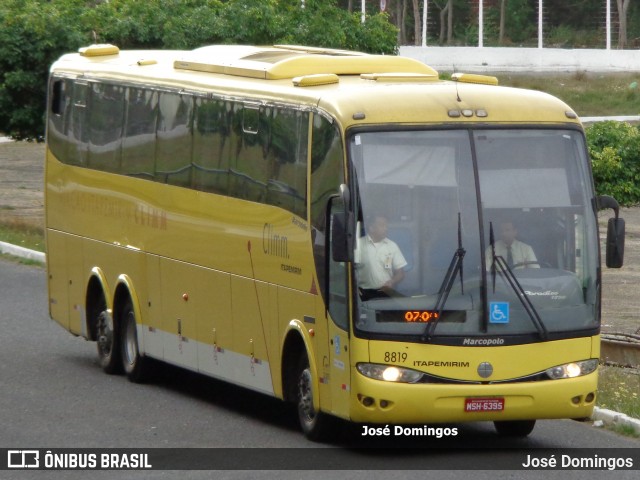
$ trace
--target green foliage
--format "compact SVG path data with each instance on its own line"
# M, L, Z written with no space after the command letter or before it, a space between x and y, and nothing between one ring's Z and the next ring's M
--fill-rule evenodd
M47 75L50 64L64 52L76 49L86 41L80 32L68 26L78 23L78 15L83 2L79 0L67 0L63 2L44 2L33 0L4 0L0 4L0 130L17 139L31 138L42 139L44 134L43 121Z
M397 28L390 22L387 13L381 13L368 16L364 25L360 20L360 14L352 14L351 21L356 23L350 31L354 32L355 39L354 43L347 43L347 48L377 54L397 54L397 37L398 33Z
M388 15L384 13L368 15L363 25L360 12L350 13L346 10L337 8L336 0L306 0L304 9L292 8L288 16L288 21L293 27L287 34L282 43L320 46L330 48L340 48L378 54L397 54L397 28L390 23Z
M277 43L285 34L288 20L285 13L281 9L277 0L229 0L225 5L221 15L220 33L225 43L230 43L267 45Z
M46 82L49 66L64 53L76 51L79 47L93 43L113 43L124 49L193 49L207 44L232 43L265 45L283 43L358 50L366 52L392 54L397 52L397 31L384 14L370 15L363 26L359 16L338 7L336 0L306 0L303 10L298 0L118 0L103 1L71 0L0 0L0 131L17 139L42 139L44 135L44 112L46 93Z
M536 31L536 15L531 3L526 0L509 0L506 11L505 28L505 35L515 43L523 43L534 35Z
M161 36L161 44L164 49L191 49L205 45L224 43L224 39L221 26L220 13L222 9L222 3L218 0L191 0L187 1L177 2L181 8L168 15L163 26L163 32Z
M612 195L621 205L632 205L640 202L640 132L637 127L621 122L607 121L594 124L586 130L587 141L592 161L593 174L597 193Z

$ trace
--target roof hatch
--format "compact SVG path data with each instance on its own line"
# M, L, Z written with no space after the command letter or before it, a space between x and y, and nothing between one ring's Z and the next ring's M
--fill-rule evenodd
M434 69L414 59L396 56L370 55L358 52L298 46L253 47L217 45L196 49L174 62L174 68L179 69L232 75L273 80L323 74L346 75L377 74L388 74L402 72L402 75L413 74L437 76L438 74Z

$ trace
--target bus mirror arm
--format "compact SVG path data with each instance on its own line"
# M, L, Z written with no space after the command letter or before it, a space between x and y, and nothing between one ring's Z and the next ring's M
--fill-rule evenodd
M349 211L351 210L351 196L349 188L346 184L341 184L339 188L340 194L340 196L342 200L346 210Z
M619 215L619 205L617 201L612 196L606 195L599 195L596 199L597 210L600 210L608 208L613 209L615 214L615 218L617 219Z
M598 209L610 208L614 210L615 217L608 220L606 244L606 266L610 268L622 268L624 257L625 231L625 223L624 219L619 217L619 204L613 197L606 195L597 196L597 203Z

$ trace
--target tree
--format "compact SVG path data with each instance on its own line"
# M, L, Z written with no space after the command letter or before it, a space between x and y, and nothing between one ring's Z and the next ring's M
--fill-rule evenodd
M44 139L44 112L48 71L50 64L64 52L76 49L83 44L88 43L88 36L78 30L80 12L84 4L83 0L69 0L54 2L40 2L36 0L4 0L0 5L0 131L16 139Z
M107 1L69 0L0 0L0 131L17 139L42 139L44 135L44 117L48 70L51 64L64 53L76 51L79 47L93 43L114 43L122 49L191 49L211 43L273 44L278 43L307 44L313 46L352 49L373 53L395 54L397 50L397 31L386 14L372 14L362 25L359 12L349 13L347 9L338 8L336 0L305 0L305 9L301 8L300 0L114 0Z
M504 42L505 18L506 12L506 8L508 0L500 0L500 7L499 34L499 38L498 40L499 44L503 44Z
M414 44L417 46L421 45L421 16L420 11L419 0L413 0L413 5L414 27Z
M454 0L447 0L444 5L437 1L434 1L435 5L440 9L439 19L440 17L440 26L439 43L444 44L446 39L446 43L451 44L453 40L453 7Z
M447 9L448 7L447 16L447 44L451 44L453 39L453 16L454 4L454 0L448 0Z
M618 44L618 49L625 49L627 42L627 15L629 7L631 0L617 0L617 6L619 21Z

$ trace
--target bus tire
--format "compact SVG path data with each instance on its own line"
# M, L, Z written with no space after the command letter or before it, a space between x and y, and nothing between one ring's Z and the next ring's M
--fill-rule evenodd
M121 311L120 321L121 327L121 350L122 364L126 375L129 380L135 383L143 383L149 379L151 375L151 371L150 360L140 354L137 333L136 315L131 300L128 299Z
M303 433L308 439L317 442L329 439L332 428L331 417L325 413L315 410L313 404L313 379L307 356L303 353L299 359L298 366L295 377L296 381L296 404L299 423Z
M110 374L116 374L122 372L122 366L120 352L120 344L116 325L110 312L106 309L101 311L97 318L96 330L97 350L100 365L104 372Z
M526 437L532 432L535 426L536 420L520 420L516 421L494 421L494 426L497 432L500 436L513 437Z

